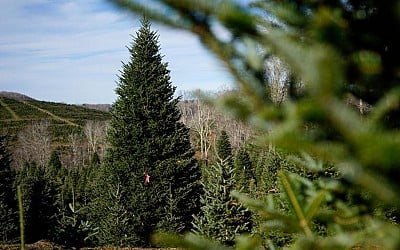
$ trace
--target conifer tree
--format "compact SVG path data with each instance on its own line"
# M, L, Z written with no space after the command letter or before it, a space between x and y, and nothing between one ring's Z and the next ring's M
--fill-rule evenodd
M53 150L50 156L49 163L48 162L48 167L54 171L56 173L61 170L62 166L62 164L60 158L60 152L57 148L56 150Z
M92 174L94 166L89 165L78 168L73 168L63 172L62 176L62 185L57 185L58 191L58 196L57 194L59 211L57 215L58 224L57 231L57 243L61 244L69 248L74 247L78 248L90 243L93 238L89 236L97 232L92 222L88 220L90 210L88 204L90 200L93 185L92 184L93 179ZM62 169L67 169L63 167Z
M203 193L201 196L201 212L199 216L195 216L195 228L198 233L203 236L214 239L226 245L233 245L235 238L239 233L250 232L251 228L251 214L248 210L238 203L230 196L230 192L234 190L237 186L232 156L232 147L227 132L223 130L217 140L216 145L217 157L220 159L216 163L203 169L205 178L202 179Z
M16 217L17 219L15 193L13 186L15 179L15 174L11 167L11 162L10 155L8 152L6 143L7 141L5 136L0 136L0 242L8 242L12 240L16 237L17 230Z
M130 61L123 65L116 92L118 97L112 108L112 116L111 125L108 136L110 147L105 157L102 171L110 173L113 180L120 188L119 193L124 195L123 199L118 199L118 209L126 211L124 218L120 218L121 224L119 235L127 235L127 239L122 244L120 238L109 235L109 241L103 243L123 245L149 245L149 238L154 231L158 229L180 231L189 230L192 216L199 210L198 201L200 171L193 157L194 153L190 145L188 129L179 121L181 116L177 106L180 98L174 98L175 87L171 85L167 64L162 62L157 33L151 30L149 21L144 18L142 24L131 45L128 49L130 53ZM109 189L99 193L107 196L103 201L110 200ZM111 211L112 203L99 206ZM105 183L102 187L107 188L111 183ZM113 213L105 213L103 208L102 213L106 216ZM102 199L96 199L99 204Z
M57 185L62 185L62 178L66 175L66 171L65 167L63 167L60 157L61 156L60 149L56 149L52 151L49 159L47 171L50 176L54 176L53 177L55 180Z
M57 187L54 179L45 168L39 166L35 163L26 163L18 173L17 183L21 186L24 211L25 229L26 243L33 242L43 239L47 239L52 241L56 240L56 233L54 229L57 224L56 216L58 212L57 199Z
M201 197L201 212L199 216L195 216L195 229L199 234L208 238L216 240L227 245L233 245L236 236L241 233L248 233L252 230L251 212L236 201L230 196L230 192L234 190L235 186L234 170L233 166L223 162L211 165L210 167L205 169L206 174L209 178L205 179L202 183L204 192Z
M220 161L225 161L227 165L228 164L232 165L233 161L232 156L232 147L230 142L229 137L226 131L224 130L222 130L219 137L218 138L216 144L217 157L218 157Z
M100 158L97 152L94 152L91 157L90 161L90 165L93 166L97 166L99 165L101 161L100 162Z
M256 180L252 162L250 158L250 156L246 149L243 146L238 152L235 158L234 164L235 166L237 185L238 189L241 189L243 193L248 193L253 190L255 185Z

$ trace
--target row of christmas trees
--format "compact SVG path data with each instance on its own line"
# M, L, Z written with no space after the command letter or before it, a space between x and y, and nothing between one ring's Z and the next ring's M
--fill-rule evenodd
M110 168L105 169L105 162L101 163L95 153L89 165L68 169L60 162L59 151L54 151L47 166L41 166L30 162L16 170L11 168L11 158L7 148L5 135L0 138L1 145L0 150L1 161L0 172L1 183L0 202L0 229L1 243L14 243L19 240L18 211L16 199L16 187L20 186L22 191L25 231L25 242L30 243L45 239L67 247L99 246L103 245L124 246L151 246L151 236L157 231L166 231L179 233L191 231L228 245L234 244L235 237L241 233L256 232L256 216L230 196L231 191L237 190L256 196L276 187L276 178L270 175L277 172L275 163L285 164L278 154L268 155L271 172L261 173L259 169L265 169L265 165L259 166L253 162L247 150L242 148L234 155L226 132L222 131L216 143L218 160L208 165L197 163L201 172L188 189L190 196L179 197L172 192L174 187L190 177L183 173L179 176L175 175L169 182L164 181L162 186L158 184L157 168L137 177L137 190L127 191L128 187L123 187L120 181L115 181ZM132 197L138 196L141 200L140 204L128 202L128 194ZM279 167L286 168L288 164Z

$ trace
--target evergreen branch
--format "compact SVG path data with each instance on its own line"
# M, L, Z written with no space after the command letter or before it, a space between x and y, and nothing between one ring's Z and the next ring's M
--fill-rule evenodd
M171 18L171 16L178 17L175 15L171 15L171 13L164 13L156 9L150 8L145 5L133 1L125 0L108 0L113 3L122 9L126 9L134 13L142 14L142 15L150 17L154 20L161 23L168 25L175 28L186 30L191 30L191 25L187 21L180 16L176 19ZM166 9L164 5L161 9Z
M247 207L254 211L255 211L259 214L261 218L267 220L263 225L267 228L271 228L274 224L276 227L277 223L281 225L287 230L291 231L295 231L300 230L298 222L296 222L289 216L282 214L282 212L277 210L273 207L272 200L267 204L259 200L251 198L237 191L232 191L231 196L236 199L241 203L242 203Z
M227 247L222 245L222 244L211 241L210 240L195 234L191 233L185 235L184 240L182 246L183 247L190 249L197 250L231 250L232 248Z
M310 203L306 211L305 219L306 219L308 223L312 221L311 220L315 215L318 211L321 205L324 201L325 200L326 192L324 191L320 191L314 196L312 201Z
M303 230L306 235L307 236L311 237L312 236L312 232L310 228L309 227L308 222L301 207L294 190L291 184L284 171L280 171L279 170L278 175L281 181L285 191L289 199L290 203L294 209L296 215L299 221L298 222L300 226Z
M210 27L199 27L194 31L199 37L204 45L224 63L226 67L237 81L237 83L246 94L253 103L255 108L259 110L265 107L266 102L267 98L265 89L261 90L259 86L263 85L259 80L254 77L252 73L249 72L248 74L239 68L235 64L235 60L240 61L244 59L240 55L236 49L232 44L221 41L210 29Z
M219 243L210 240L193 233L189 233L182 237L175 234L165 233L156 233L152 238L153 242L158 245L167 246L176 246L181 247L185 249L198 250L232 250L232 248L227 247Z
M392 204L400 208L400 203L399 199L396 199L397 194L393 189L388 182L388 180L384 181L376 176L376 174L370 172L363 168L358 164L354 162L348 161L337 164L339 168L345 177L350 180L356 184L361 186L365 188L378 197L382 201L388 204Z
M381 98L379 102L372 108L371 113L369 116L369 122L373 125L377 125L381 123L381 119L385 117L383 116L388 113L391 110L399 107L400 97L400 88L396 87L391 90Z

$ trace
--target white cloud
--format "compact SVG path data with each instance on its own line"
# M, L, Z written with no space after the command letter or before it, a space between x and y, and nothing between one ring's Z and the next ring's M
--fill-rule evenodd
M125 62L129 56L126 46L130 44L132 39L131 34L135 33L139 26L139 19L116 10L106 2L95 0L80 1L76 0L32 0L28 1L20 0L4 2L0 9L0 80L0 90L18 91L42 100L57 101L72 103L111 103L115 98L114 92L116 76L121 68L121 61ZM179 90L187 90L200 88L211 89L217 89L221 85L226 85L229 80L223 67L217 63L201 45L197 39L188 33L167 28L163 26L153 25L153 29L159 30L162 52L165 61L169 63L173 85L177 86Z

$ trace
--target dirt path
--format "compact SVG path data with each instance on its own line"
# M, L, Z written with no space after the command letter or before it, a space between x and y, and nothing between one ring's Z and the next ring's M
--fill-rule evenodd
M7 104L3 102L1 98L0 99L0 105L4 107L5 107L6 110L11 114L13 119L18 120L20 120L20 118Z
M23 103L32 107L38 110L47 114L53 118L53 119L58 120L70 125L79 127L81 126L77 124L72 122L71 121L56 115L47 110L41 108L32 104L27 102L28 101L22 101Z

